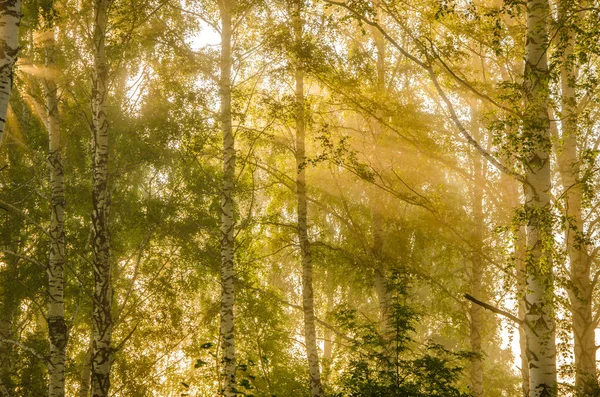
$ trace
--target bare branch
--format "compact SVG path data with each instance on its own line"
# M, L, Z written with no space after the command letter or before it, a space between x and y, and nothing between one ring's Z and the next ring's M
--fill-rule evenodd
M454 108L454 107L440 85L436 75L432 68L428 67L427 70L436 89L446 106L452 120L459 132L467 141L471 145L485 158L498 169L506 174L511 176L524 184L526 181L525 177L512 170L501 163L481 146L468 132L458 117Z
M464 297L474 303L480 306L497 314L504 316L509 319L521 326L525 324L525 322L517 317L508 312L495 307L484 302L478 300L469 294L465 294Z

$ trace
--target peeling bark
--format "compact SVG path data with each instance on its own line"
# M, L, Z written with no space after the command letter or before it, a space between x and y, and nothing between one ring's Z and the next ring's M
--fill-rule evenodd
M48 329L50 345L50 353L48 366L49 380L49 397L63 397L65 393L65 366L68 331L65 320L64 299L64 274L65 252L64 216L65 206L65 192L63 168L61 156L61 142L58 112L57 87L53 77L47 75L44 79L46 110L46 125L49 137L49 155L51 196L50 239L49 263L47 268L48 282ZM54 65L55 46L54 33L52 30L44 43L46 71L50 70Z
M93 159L93 205L92 222L94 230L94 257L93 264L94 282L93 305L93 346L92 369L92 397L107 397L110 386L110 373L113 352L111 347L113 327L112 313L111 309L113 291L111 274L110 255L109 213L110 206L108 184L108 164L109 152L108 145L109 139L107 113L107 82L108 70L105 52L105 43L108 18L108 0L96 0L94 12L94 35L93 39L94 53L94 67L92 97L92 129L94 146Z
M220 312L221 318L222 375L222 396L231 397L236 396L236 358L234 324L235 279L234 266L234 229L235 225L234 212L234 205L235 163L236 162L234 137L232 127L231 100L231 52L232 30L232 2L228 0L219 1L221 17L221 53L220 78L221 122L223 145L223 173L221 207L221 283L222 287Z
M7 116L8 105L12 88L13 74L13 70L17 57L19 49L18 40L18 34L21 15L21 0L5 0L0 5L0 142L4 132Z

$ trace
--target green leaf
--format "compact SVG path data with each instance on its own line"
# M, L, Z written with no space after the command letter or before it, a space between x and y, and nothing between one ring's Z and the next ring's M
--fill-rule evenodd
M195 368L199 368L209 363L207 363L207 362L200 359L197 359L195 364L194 367Z

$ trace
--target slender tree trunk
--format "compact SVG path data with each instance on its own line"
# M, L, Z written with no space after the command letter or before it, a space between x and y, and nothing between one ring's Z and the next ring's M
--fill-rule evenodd
M376 211L374 201L374 197L371 197L371 205L373 236L373 244L371 248L374 262L374 283L380 309L380 314L383 331L389 331L389 305L391 298L387 283L387 273L385 263L383 260L383 246L384 242L382 220L381 216Z
M92 361L93 347L91 344L85 355L82 364L80 375L80 384L78 393L78 397L89 397L90 389L91 372L92 366Z
M391 300L391 294L388 288L387 283L386 266L383 260L383 249L384 243L383 222L382 218L377 209L375 194L371 191L370 201L372 221L373 238L372 253L374 261L374 275L375 287L379 303L382 328L386 333L389 329L389 304ZM377 53L376 67L377 73L376 91L380 97L384 97L386 92L385 77L385 41L381 32L377 29L372 29ZM375 120L373 132L373 152L377 153L377 142L381 135L382 130L380 120ZM379 0L373 0L373 6L375 10L379 7ZM381 112L377 115L381 117Z
M326 383L331 373L331 366L333 355L333 342L334 334L330 329L326 328L323 330L324 340L322 361L323 369L323 382ZM327 313L332 313L334 309L335 280L331 272L327 272L327 305L326 307Z
M553 302L553 285L552 248L553 244L551 202L550 195L551 185L549 152L551 147L549 130L548 101L548 83L549 77L546 52L548 44L547 28L546 23L551 16L547 0L527 0L527 13L526 62L524 75L525 109L523 133L530 145L524 154L525 160L524 207L527 219L527 241L526 272L527 276L526 311L527 356L529 361L530 379L529 396L534 397L557 396L555 329Z
M110 255L109 213L110 206L108 184L108 159L109 155L108 140L107 100L107 66L105 52L105 43L108 18L108 0L96 0L94 14L94 67L92 96L94 152L93 157L93 209L92 220L94 231L94 259L93 263L94 281L93 306L93 347L92 370L92 397L107 397L110 385L110 370L112 362L112 347L111 347L113 324L111 308L113 291L111 274Z
M12 88L13 74L13 68L16 61L19 48L18 43L18 33L21 15L21 0L6 0L0 7L0 141L5 128L8 105Z
M524 319L526 315L526 303L525 298L527 289L526 262L526 228L520 225L516 238L516 250L515 254L517 279L518 313L520 319ZM518 331L519 333L519 340L521 364L522 386L522 392L524 397L529 397L529 362L527 354L527 334L524 325L519 325Z
M322 387L316 336L313 288L313 267L310 244L308 236L306 187L305 172L305 117L304 76L301 55L296 57L295 86L296 108L296 155L297 177L296 181L298 234L302 260L302 291L304 318L304 331L311 385L311 396L320 397L324 395ZM295 8L293 12L293 22L296 47L300 49L303 42L303 23L301 15L304 0L295 0Z
M11 361L12 345L8 343L4 343L0 341L0 395L3 397L8 397L12 396L12 385L10 377L11 373ZM1 340L9 339L13 339L12 330L12 310L4 303L0 309L0 336Z
M513 229L514 253L516 276L518 315L518 319L524 319L526 315L526 307L525 298L527 286L527 278L525 266L526 260L526 227L522 223ZM527 356L526 332L523 324L518 325L521 366L520 369L522 380L522 397L529 397L529 366ZM519 184L516 180L504 174L501 178L501 184L507 188L505 194L504 205L510 210L512 214L516 213L517 209L521 208L520 189Z
M234 324L235 279L234 266L234 204L235 162L236 162L234 137L232 127L231 102L231 74L232 4L231 0L223 0L219 2L221 17L221 35L222 39L221 48L220 92L221 108L221 121L223 141L223 180L221 205L222 217L221 229L222 233L221 246L221 281L222 287L221 302L222 371L222 394L227 397L236 396L236 358Z
M333 333L329 328L324 331L324 340L323 357L323 361L327 363L327 366L330 366L331 362L333 349L332 350L333 342ZM327 311L328 313L332 312L334 308L334 304L333 300L334 296L334 290L327 290Z
M578 72L578 66L573 54L575 35L570 26L572 15L572 2L562 0L559 4L560 19L565 22L561 30L561 43L564 47L561 63L561 103L562 147L557 156L564 192L566 221L565 234L570 265L570 275L571 287L569 293L571 304L572 321L574 336L575 374L575 384L578 396L587 396L598 395L599 389L596 374L596 359L595 329L592 312L592 286L590 274L590 260L588 252L588 240L584 228L582 217L582 185L580 179L580 163L577 151L578 126L577 101L575 86Z
M473 296L483 298L483 275L484 265L481 254L483 247L483 231L485 226L482 206L483 202L484 164L480 155L475 153L473 163L474 181L472 194L473 198L473 224L474 228L473 241L475 248L471 261L471 292ZM483 383L483 361L482 340L483 318L483 307L472 303L469 310L470 324L470 343L471 351L479 355L471 359L471 369L470 373L471 391L474 397L482 397L484 392ZM471 135L478 138L480 134L479 117L476 104L471 106Z
M48 328L50 344L50 352L48 368L49 378L49 397L63 397L65 393L65 363L68 332L65 320L64 301L64 274L65 237L64 228L65 190L61 154L61 143L58 113L57 86L52 76L47 76L44 80L46 103L47 128L49 136L49 152L51 199L50 238L49 264L47 269L48 279ZM45 58L45 65L48 70L54 67L55 42L53 30L44 42Z

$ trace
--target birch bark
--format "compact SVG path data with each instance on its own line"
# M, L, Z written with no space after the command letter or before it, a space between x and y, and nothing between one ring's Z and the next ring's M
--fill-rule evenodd
M58 113L57 87L54 78L50 72L55 64L55 47L54 32L52 29L44 43L46 75L44 79L44 84L46 108L46 125L49 137L49 156L51 196L50 237L49 263L47 268L48 282L48 328L50 344L50 353L48 366L49 382L48 397L63 397L65 393L65 363L68 332L65 320L64 301L64 281L65 243L64 222L65 200L65 191L63 169L61 154L61 140Z
M529 364L529 397L557 396L555 328L553 303L552 232L552 221L550 192L551 184L549 151L551 147L549 130L550 126L548 113L549 77L546 51L548 46L547 21L551 16L547 0L527 0L526 59L524 77L525 104L526 108L523 124L523 132L525 140L529 145L524 152L525 160L524 206L527 222L526 259L527 290L525 295L526 311L525 319L526 323L527 356Z
M527 289L526 262L526 228L520 225L516 238L516 262L517 284L518 306L518 313L520 320L526 317L526 303L525 298ZM522 392L524 397L529 397L529 363L527 353L527 334L524 325L519 325L518 331L520 340L519 340L521 364L522 386Z
M85 355L82 364L80 374L80 383L78 393L78 397L88 397L90 392L91 371L92 361L92 350L93 346L91 344Z
M235 179L235 144L232 126L231 103L231 52L232 30L232 10L234 3L230 0L221 0L219 4L221 16L221 32L220 91L221 108L220 112L223 144L223 179L221 203L222 216L221 221L221 282L222 286L221 299L221 320L222 372L222 394L227 397L232 397L236 395L236 359L234 325L235 278L234 267L234 199L233 195Z
M566 223L564 228L570 265L570 277L571 287L569 291L574 338L575 374L575 386L579 397L597 395L599 387L596 375L596 360L595 328L592 311L592 287L590 271L589 242L584 229L582 213L582 184L580 178L580 162L577 150L577 140L579 133L577 120L578 116L577 108L578 104L575 87L579 68L573 54L575 35L570 25L578 20L578 13L572 13L573 2L562 0L559 3L559 17L564 23L561 30L561 42L563 49L561 64L561 112L562 144L557 157L564 192Z
M14 65L16 61L19 48L18 41L18 33L21 15L21 0L8 0L1 3L0 8L0 141L2 138L5 127L8 107L12 86Z
M482 207L483 203L484 164L479 154L474 154L473 166L474 180L472 194L473 222L474 226L473 241L475 250L472 255L471 262L471 292L473 296L479 297L483 297L483 261L481 255L483 248L483 234L482 232L485 227ZM483 325L483 307L472 303L469 309L470 327L470 343L471 351L479 355L471 359L470 377L472 397L482 397L484 392L483 381L482 333ZM480 136L479 114L478 115L477 105L472 105L471 110L471 133L475 138Z
M526 307L525 298L527 287L527 279L525 266L526 260L526 228L523 223L519 223L513 230L514 251L515 263L518 310L518 319L524 319L526 314ZM529 397L529 366L527 356L527 350L525 325L521 323L518 327L521 365L520 369L522 381L522 397ZM501 178L502 183L507 189L505 193L504 204L514 214L517 209L521 208L520 187L518 181L504 174Z
M110 386L110 370L112 362L112 350L111 346L113 326L111 307L112 303L112 286L110 256L109 213L110 207L108 185L108 161L109 153L108 146L107 93L107 67L105 51L105 43L108 18L108 0L95 0L93 45L94 49L94 66L92 96L92 129L94 145L93 160L93 190L92 197L93 205L92 222L94 230L94 259L93 264L94 282L93 305L93 322L92 393L92 397L107 397Z
M313 284L313 269L312 256L308 232L305 165L306 158L305 153L305 109L304 86L304 73L301 55L296 60L295 80L296 128L296 151L295 155L297 170L296 184L297 204L297 225L302 261L302 293L304 317L304 333L306 345L312 397L320 397L324 395L322 386L316 337ZM303 42L303 21L301 15L304 0L295 0L295 8L293 12L293 23L296 48L301 50Z

